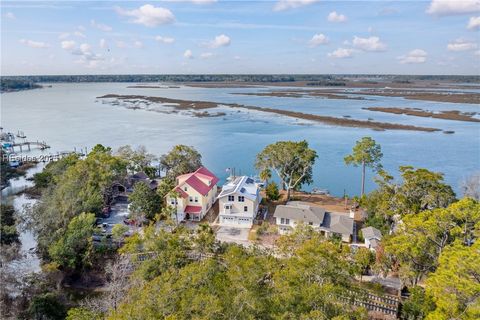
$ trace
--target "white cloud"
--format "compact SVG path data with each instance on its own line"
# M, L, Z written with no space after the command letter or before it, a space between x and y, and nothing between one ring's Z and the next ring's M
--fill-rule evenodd
M328 53L328 56L334 58L347 58L352 57L353 54L355 50L354 49L340 48L339 48L334 51L330 53Z
M16 16L11 12L6 12L4 15L5 18L8 19L12 20L16 19Z
M230 45L231 41L230 37L227 36L223 34L216 36L214 40L210 42L209 47L214 48L216 48Z
M480 50L478 50L473 53L475 54L473 55L480 56Z
M90 52L91 48L91 46L90 45L86 43L82 43L79 48L80 48L80 51L85 54L86 53Z
M63 39L67 39L70 35L70 33L65 32L61 33L58 37L58 39L63 40Z
M71 40L66 40L61 42L61 48L67 50L72 50L74 49L76 44L75 41Z
M143 48L143 43L140 41L136 40L135 42L134 40L133 47L138 48Z
M157 41L165 44L169 44L174 43L175 39L171 37L156 36L155 39Z
M32 48L47 48L51 47L47 44L48 43L36 41L25 39L20 39L19 42L23 44Z
M421 49L415 49L410 51L407 55L403 55L398 57L397 58L401 64L415 64L422 63L426 62L427 58L427 52Z
M106 40L102 38L101 40L100 38L99 44L100 48L104 49L105 47L106 49L107 43L106 45Z
M353 44L354 47L364 51L382 51L386 50L387 46L382 42L381 41L379 37L373 36L372 36L368 38L363 38L355 36L354 35Z
M274 5L273 10L276 11L282 11L290 9L294 9L300 7L312 4L319 1L320 0L280 0Z
M113 30L112 27L105 24L99 23L92 19L91 22L91 26L96 28L100 30L105 32L109 32Z
M193 58L193 54L191 50L189 49L188 49L184 52L183 56L188 59L192 59Z
M156 7L149 4L145 4L137 9L129 10L117 7L116 10L119 15L125 16L132 17L132 20L129 20L133 23L140 24L148 27L152 27L165 24L174 23L175 18L172 12L168 9L160 7Z
M126 48L128 47L127 43L126 43L123 41L117 41L116 44L117 47L120 48Z
M480 28L480 16L476 16L478 17L470 17L467 27L467 29L472 30L476 30Z
M480 0L432 0L429 6L426 11L427 13L440 16L455 15L476 13L480 11Z
M475 49L477 46L477 44L473 42L468 41L463 39L458 39L453 42L448 44L446 48L450 51L465 51Z
M81 31L86 31L86 28L82 25L80 25L76 28Z
M200 56L201 59L206 59L214 57L214 54L210 52L204 52L206 53L202 53Z
M328 37L327 37L323 34L315 34L309 41L309 46L314 47L319 46L317 45L327 44L329 41Z
M86 35L80 31L76 31L72 34L74 35L81 38L86 38Z
M345 15L341 14L339 14L335 11L332 12L331 11L327 17L327 20L330 22L343 22L347 21L347 17Z

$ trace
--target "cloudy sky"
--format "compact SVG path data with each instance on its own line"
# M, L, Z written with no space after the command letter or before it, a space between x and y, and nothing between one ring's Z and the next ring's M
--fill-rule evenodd
M480 74L480 0L378 1L278 0L274 1L167 0L163 1L53 1L1 1L1 71L2 75L61 74L196 73L384 73L407 74Z

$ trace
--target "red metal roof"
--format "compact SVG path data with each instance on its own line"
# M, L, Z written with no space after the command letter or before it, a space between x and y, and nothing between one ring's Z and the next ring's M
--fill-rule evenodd
M195 171L195 172L179 176L177 179L181 177L189 177L183 182L188 184L198 192L204 196L208 194L209 191L215 187L219 180L214 174L204 167L201 167ZM206 179L206 180L210 181L210 185L205 184L200 178Z
M188 205L187 207L186 205L184 212L186 213L193 214L197 214L201 212L202 211L202 207L200 206L194 206Z
M183 190L179 187L178 186L174 188L174 191L180 194L183 198L187 198L188 196L188 194Z

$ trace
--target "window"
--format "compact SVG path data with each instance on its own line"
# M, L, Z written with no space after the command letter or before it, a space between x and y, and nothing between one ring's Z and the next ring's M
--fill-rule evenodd
M285 219L285 224L290 224L290 219Z
M283 218L281 218L281 224L285 224L285 219Z
M198 197L196 195L194 200L196 201L194 202L198 202Z
M248 210L248 206L244 206L244 212L247 212Z
M313 222L309 222L309 225L313 225Z
M228 201L234 201L234 196L233 195L229 195L228 197Z
M190 203L191 202L193 202L193 197L191 195L189 198Z
M244 202L244 196L238 196L238 201L240 202Z
M230 205L225 205L224 208L228 210L231 208Z
M184 188L184 191L188 191L186 190L188 189L186 185Z

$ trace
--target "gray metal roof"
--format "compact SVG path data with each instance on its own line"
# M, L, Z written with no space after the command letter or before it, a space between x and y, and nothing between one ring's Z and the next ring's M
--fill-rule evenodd
M323 228L328 229L332 232L342 234L353 235L353 226L354 222L352 218L343 214L331 212L326 212L325 217L321 226Z
M319 225L323 222L325 213L324 209L319 207L311 206L301 202L289 202L285 205L278 205L275 210L274 217L285 218L302 221L306 223L312 222L315 225Z
M274 217L282 218L286 218L307 223L312 222L314 226L318 226L329 231L341 234L352 235L353 233L353 219L341 213L326 212L324 208L309 205L308 203L296 201L292 201L284 205L278 205L275 210Z
M381 231L376 228L370 226L362 229L361 230L362 234L365 239L376 239L381 240L382 236Z

